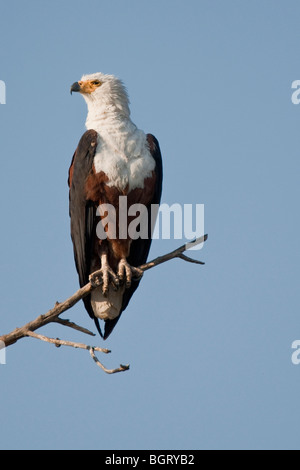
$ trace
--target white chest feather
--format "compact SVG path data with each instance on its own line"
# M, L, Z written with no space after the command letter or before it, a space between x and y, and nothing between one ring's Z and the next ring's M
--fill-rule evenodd
M145 178L150 177L155 167L155 162L150 153L145 133L134 126L134 129L128 132L110 133L105 131L101 131L98 136L98 143L94 160L95 169L97 173L103 171L107 176L109 180L107 185L117 187L123 191L127 186L130 191L136 188L143 188Z
M94 129L98 134L98 143L94 160L95 169L97 173L104 172L108 178L108 185L118 187L121 191L127 188L131 190L144 187L144 180L152 175L152 172L155 168L155 161L151 155L145 133L137 128L130 118L130 114L128 98L126 91L122 83L114 77L101 75L100 80L104 83L91 94L83 94L88 106L88 113L86 121L86 125L87 129Z

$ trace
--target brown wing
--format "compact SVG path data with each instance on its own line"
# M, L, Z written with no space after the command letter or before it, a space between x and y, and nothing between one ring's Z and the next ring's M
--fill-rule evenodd
M85 183L88 176L92 170L93 161L97 145L97 132L93 130L88 130L82 137L74 154L69 171L69 210L71 225L71 236L73 244L75 263L79 278L79 282L81 287L88 283L89 279L92 249L95 231L96 207L94 203L86 198ZM90 296L83 298L84 306L92 319L94 316L90 301Z

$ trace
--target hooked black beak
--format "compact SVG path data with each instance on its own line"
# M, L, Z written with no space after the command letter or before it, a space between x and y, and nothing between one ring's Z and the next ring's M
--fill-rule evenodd
M71 95L72 93L73 92L80 92L81 89L79 84L78 82L74 82L71 87L70 90Z

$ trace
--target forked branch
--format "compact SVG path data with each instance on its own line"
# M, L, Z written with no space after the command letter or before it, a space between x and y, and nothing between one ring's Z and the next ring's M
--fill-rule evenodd
M98 366L104 371L109 374L125 371L129 369L129 365L122 365L118 368L112 369L107 369L98 359L95 355L95 350L106 354L110 352L108 349L91 346L85 344L61 340L34 333L38 329L50 323L56 322L68 327L72 328L89 335L96 336L92 332L68 320L59 318L59 315L73 307L77 303L92 292L97 286L89 282L62 303L56 302L55 306L45 314L40 316L21 327L17 328L10 333L0 336L0 340L8 347L24 337L33 337L53 344L58 347L63 346L70 346L76 348L84 349L89 351L91 356ZM157 258L138 267L144 272L163 263L175 258L179 258L185 261L203 265L203 262L193 259L183 254L187 250L193 246L203 243L207 240L207 235L205 235L185 244L173 251Z

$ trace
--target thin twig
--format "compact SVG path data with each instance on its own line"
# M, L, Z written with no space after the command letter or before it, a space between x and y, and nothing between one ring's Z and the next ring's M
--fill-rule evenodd
M204 265L205 263L201 261L196 260L186 256L187 255L182 254L178 254L180 255L177 255L177 257L191 263L199 264L200 265Z
M63 346L68 346L72 347L86 350L90 350L91 346L86 345L86 344L74 342L52 338L30 331L26 331L26 336L29 336L49 343L53 344L58 347ZM107 354L111 352L109 349L97 347L92 347L94 350Z
M85 328L80 326L75 323L72 322L67 319L56 318L52 321L59 323L63 325L74 329L83 333L87 334L91 336L96 336L96 334Z
M96 350L96 348L90 347L89 350L91 356L97 365L105 372L109 374L112 374L129 370L130 367L128 363L128 365L123 365L121 364L119 368L111 369L107 369L99 360L94 353L94 350Z

